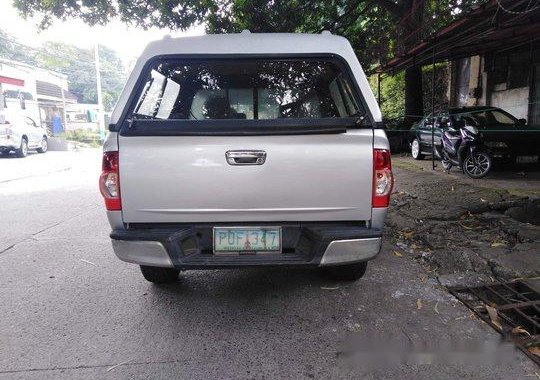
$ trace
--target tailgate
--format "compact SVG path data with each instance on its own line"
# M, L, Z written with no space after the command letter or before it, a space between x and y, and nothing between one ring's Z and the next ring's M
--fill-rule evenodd
M339 220L366 221L371 219L372 167L373 133L371 129L360 129L342 133L330 134L253 136L119 136L120 172L123 218L126 223L171 223L277 221L335 221ZM258 150L266 152L266 161L261 165L231 165L226 162L226 152L232 150Z

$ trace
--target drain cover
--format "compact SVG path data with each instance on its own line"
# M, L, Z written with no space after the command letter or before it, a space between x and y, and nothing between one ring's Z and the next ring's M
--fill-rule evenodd
M536 363L540 366L540 294L535 283L521 280L515 282L503 283L498 283L477 287L451 287L449 291L483 320L511 341Z

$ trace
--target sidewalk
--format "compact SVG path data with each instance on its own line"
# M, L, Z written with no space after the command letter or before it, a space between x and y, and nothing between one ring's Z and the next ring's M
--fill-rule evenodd
M389 228L387 232L398 248L394 255L409 255L420 261L443 285L461 285L479 282L502 281L520 277L540 276L540 171L518 173L513 176L508 172L499 172L485 179L473 180L466 177L456 169L447 175L440 167L431 171L431 161L417 161L404 157L393 157L393 164L396 180L388 221Z

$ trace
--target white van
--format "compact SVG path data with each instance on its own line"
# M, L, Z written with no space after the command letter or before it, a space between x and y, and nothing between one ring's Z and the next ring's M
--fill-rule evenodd
M338 278L354 281L363 275L368 261L377 255L381 247L382 231L393 183L388 140L381 127L381 114L364 73L347 39L325 33L318 35L296 34L253 34L244 32L232 35L212 35L175 39L167 38L150 44L139 59L112 115L110 131L104 145L103 168L100 184L112 230L111 237L115 253L122 260L140 265L145 279L158 283L176 281L180 270L253 266L321 266Z

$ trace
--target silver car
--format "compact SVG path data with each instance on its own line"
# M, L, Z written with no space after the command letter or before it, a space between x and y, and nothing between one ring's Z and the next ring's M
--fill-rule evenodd
M381 247L382 231L393 183L388 140L381 127L381 114L364 73L348 41L328 33L317 35L295 34L254 34L243 32L235 35L213 35L175 39L167 38L150 44L139 59L112 115L110 131L105 142L100 186L112 230L111 237L114 251L121 260L140 265L144 278L155 283L176 282L180 270L253 266L319 266L338 279L356 280L364 274L368 261L377 255Z
M48 149L48 143L46 129L34 121L31 117L21 116L20 117L4 124L0 124L0 154L6 154L13 152L19 157L26 157L30 149L34 149L39 153L45 153Z

